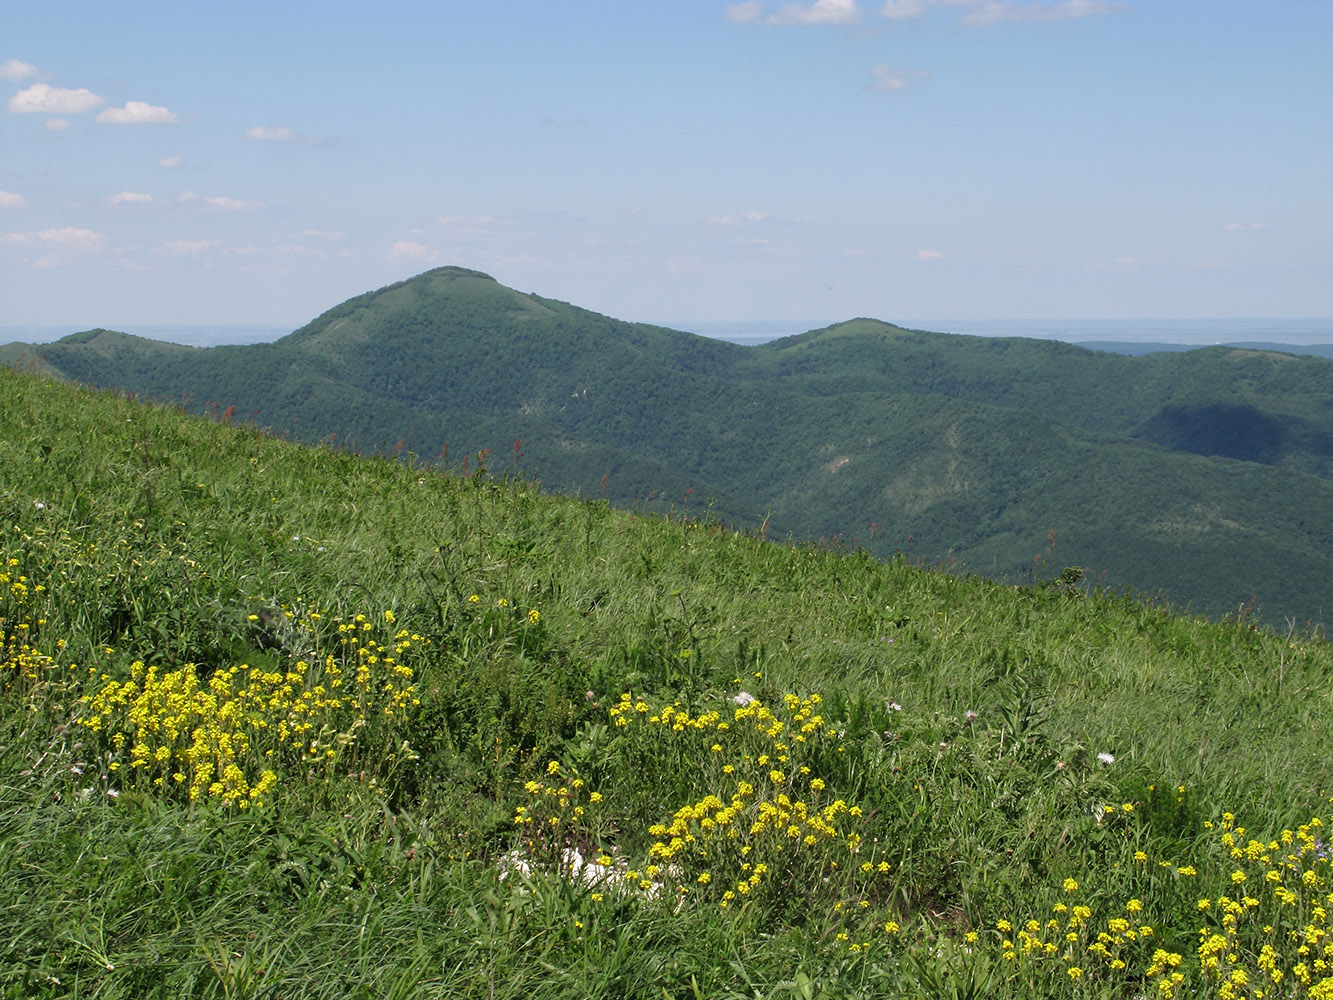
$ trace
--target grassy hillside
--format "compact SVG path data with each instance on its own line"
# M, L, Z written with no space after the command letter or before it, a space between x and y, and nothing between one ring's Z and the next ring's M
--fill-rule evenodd
M901 552L1004 578L1026 581L1043 565L1078 565L1109 586L1128 585L1217 616L1250 606L1269 623L1322 621L1333 599L1333 360L1223 348L1123 358L1049 341L932 335L864 318L752 348L610 318L503 286L480 272L443 268L343 303L277 343L202 350L162 345L102 330L79 334L35 351L48 371L89 384L116 387L262 426L286 437L472 467L483 450L493 471L520 470L552 489L663 511L709 506L716 517L778 537L847 539L885 557ZM22 365L12 344L3 357Z
M1321 637L1187 618L1062 577L1024 588L730 533L712 523L542 495L521 479L455 475L275 441L254 431L0 370L0 633L0 992L11 997L942 997L1329 996L1327 931L1332 653Z

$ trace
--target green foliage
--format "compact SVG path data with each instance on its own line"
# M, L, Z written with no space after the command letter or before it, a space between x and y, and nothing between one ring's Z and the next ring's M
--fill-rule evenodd
M1254 980L1279 966L1291 995L1316 995L1315 955L1262 952L1265 924L1301 937L1322 926L1314 897L1333 891L1322 846L1333 779L1331 649L1317 632L1272 632L1243 617L1213 623L1088 586L1074 566L1029 587L731 533L707 517L656 514L543 495L494 460L491 475L460 477L405 463L277 442L255 431L3 370L0 383L0 899L0 996L569 997L1138 996L1181 974L1177 995L1217 996L1238 968ZM209 718L253 725L248 749L232 752L252 788L266 767L274 774L260 796L173 791L171 769ZM169 746L143 737L160 711L134 715L151 669L213 696ZM352 686L366 663L366 702L307 711L335 674ZM263 729L309 719L315 748L274 743ZM100 694L129 685L112 726L91 727ZM1301 861L1273 894L1274 841ZM1198 949L1215 935L1226 945L1216 970ZM1114 929L1136 899L1133 940ZM1031 918L1041 948L1017 936ZM154 766L133 766L142 741ZM242 688L244 713L223 709Z
M1089 580L1105 589L1132 588L1217 617L1244 608L1270 624L1320 622L1333 600L1333 423L1326 403L1333 391L1333 360L1224 348L1123 358L1049 341L935 335L861 318L752 349L616 319L504 287L480 272L448 266L349 300L274 344L196 350L96 329L40 348L9 345L0 360L21 368L31 364L87 384L119 388L293 439L475 471L476 455L489 450L493 472L539 479L544 486L658 513L695 511L778 538L818 539L1021 582L1049 577L1059 564L1084 566Z

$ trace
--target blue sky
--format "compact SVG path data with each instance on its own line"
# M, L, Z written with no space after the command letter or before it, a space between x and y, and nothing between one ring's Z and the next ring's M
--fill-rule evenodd
M142 324L300 324L345 298L445 263L482 269L507 284L627 319L660 322L925 317L1333 317L1333 3L1326 0L801 0L669 0L188 4L104 2L9 6L0 51L0 325L132 328Z

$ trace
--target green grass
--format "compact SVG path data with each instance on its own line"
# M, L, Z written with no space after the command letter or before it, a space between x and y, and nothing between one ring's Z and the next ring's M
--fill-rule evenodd
M0 599L0 995L16 997L1010 997L1257 996L1318 996L1329 876L1317 814L1328 820L1333 783L1330 648L1320 635L1272 632L1243 619L1214 623L1085 586L1075 573L1022 588L847 552L763 542L708 522L543 495L521 478L453 477L403 463L281 444L249 430L0 370L0 555L6 577ZM176 708L146 702L147 671L199 692L180 734L152 730ZM190 797L193 730L204 731L216 772ZM1225 939L1220 981L1199 956L1201 927ZM272 769L272 790L227 796L224 761L253 785ZM136 692L94 727L99 695L129 681ZM1263 944L1274 946L1281 984L1260 967ZM1224 901L1248 897L1230 930ZM396 702L382 687L392 676L411 697ZM591 864L561 878L575 848ZM136 767L136 745L166 754ZM1247 970L1249 987L1226 985L1235 968ZM277 729L309 720L298 741Z
M0 362L167 402L308 443L333 441L364 453L415 455L458 469L488 448L493 472L531 471L548 488L661 512L706 506L718 519L799 541L836 537L886 557L901 552L1018 583L1075 564L1104 585L1164 594L1174 603L1217 618L1246 606L1269 625L1320 623L1333 603L1333 365L1325 359L1222 348L1124 358L1051 341L933 334L862 318L750 348L618 319L507 288L476 271L444 267L345 301L276 343L194 349L103 330L74 334L54 344L0 346Z

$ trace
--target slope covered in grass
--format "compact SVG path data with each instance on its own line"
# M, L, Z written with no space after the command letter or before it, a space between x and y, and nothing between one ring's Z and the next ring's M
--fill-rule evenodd
M1328 865L1323 848L1332 786L1329 646L1319 637L1194 619L1062 579L1020 588L842 552L764 542L698 519L667 518L543 495L522 481L456 476L292 444L171 410L0 370L0 626L4 634L0 734L0 983L7 996L318 997L1256 996L1325 995Z
M882 557L901 552L1004 579L1029 581L1035 561L1080 566L1108 586L1131 586L1216 617L1250 605L1268 623L1322 621L1333 599L1333 361L1223 348L1141 357L1117 357L1050 341L937 335L863 318L751 348L606 316L504 286L480 272L446 266L341 303L277 343L193 350L100 330L72 335L53 345L0 347L3 363L41 365L54 374L268 427L276 434L308 442L331 441L369 453L413 455L456 468L488 449L492 468L530 473L547 488L661 511L709 504L715 517L781 538L849 538Z

